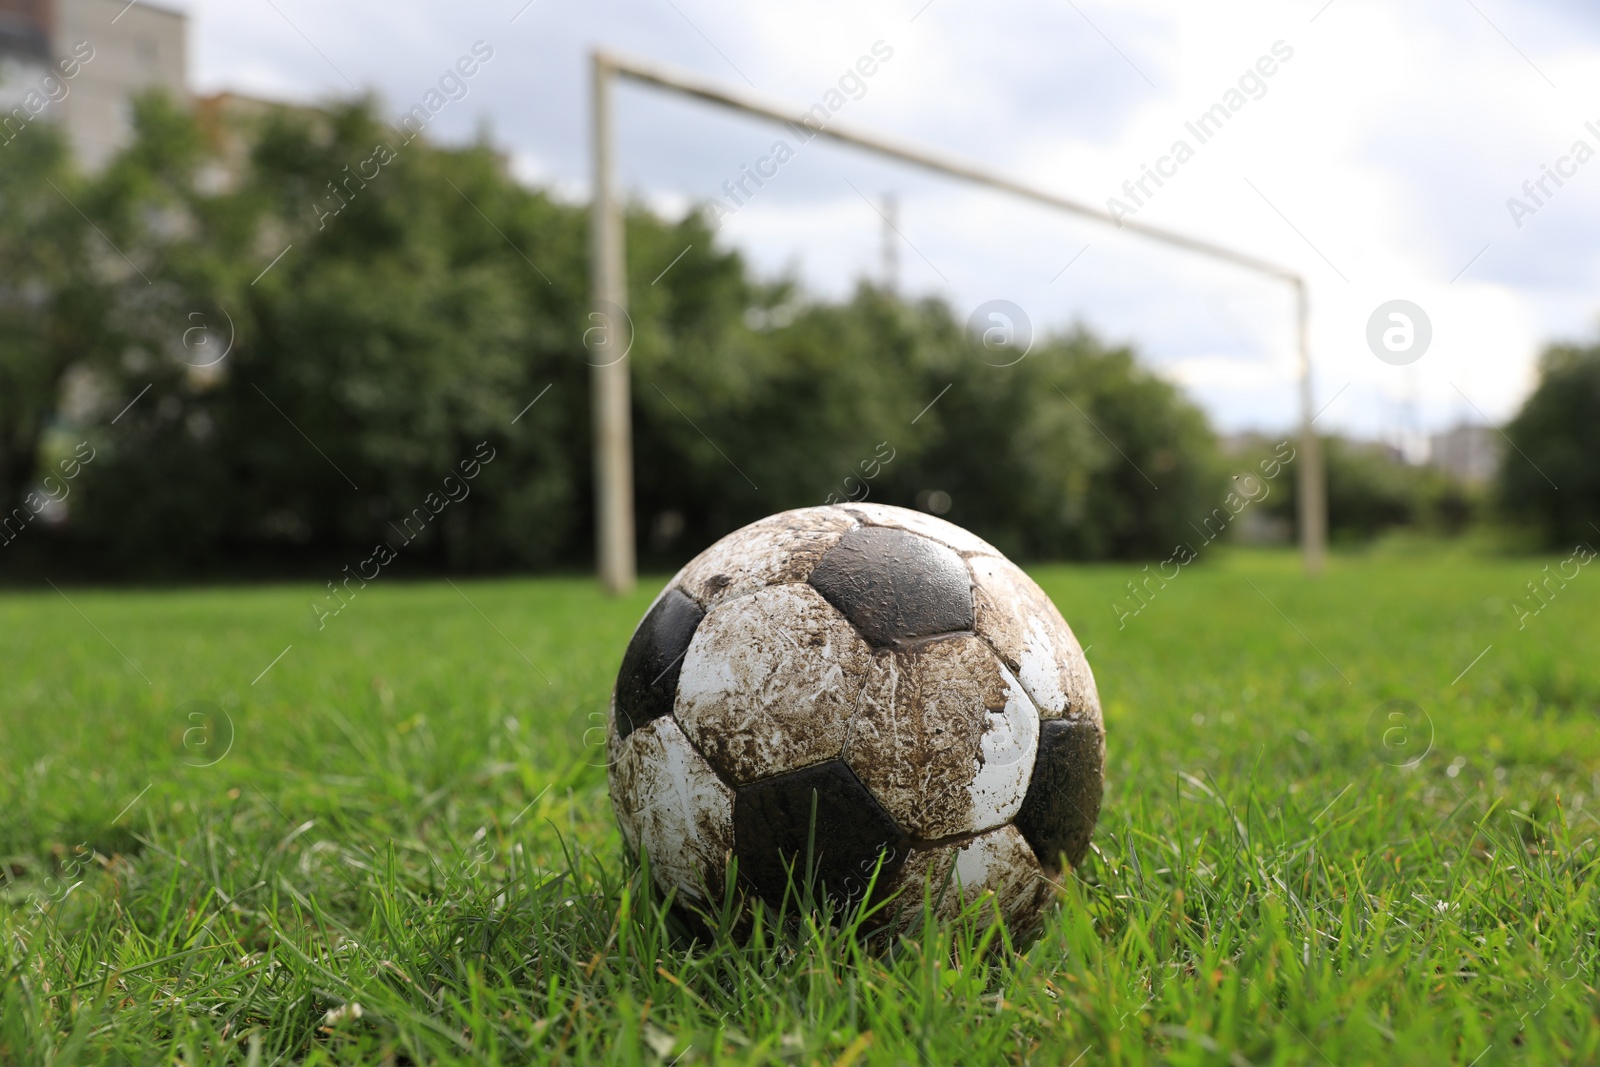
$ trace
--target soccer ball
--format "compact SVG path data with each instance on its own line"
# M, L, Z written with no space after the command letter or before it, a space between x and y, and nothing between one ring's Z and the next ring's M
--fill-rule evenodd
M921 909L927 885L940 918L952 918L985 893L1019 932L1034 927L1050 897L1051 876L1083 859L1103 795L1104 729L1094 680L1074 633L1038 586L991 545L951 523L898 507L855 504L793 510L758 521L721 539L682 569L649 607L626 650L613 692L607 739L610 794L630 856L646 855L656 889L694 910L721 905L730 858L737 858L737 899L759 898L779 907L791 885L807 882L838 904L889 902L882 914L894 916Z

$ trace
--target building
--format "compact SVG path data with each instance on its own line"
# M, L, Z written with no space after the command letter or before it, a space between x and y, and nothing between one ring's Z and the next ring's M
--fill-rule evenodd
M159 87L181 100L187 100L187 18L182 14L137 0L0 0L0 150L38 120L61 126L78 162L88 170L99 170L131 137L132 100L141 92Z
M52 13L52 0L0 0L0 106L9 112L12 108L20 105L28 90L41 84L42 80L51 73L53 56Z
M1430 437L1430 464L1448 473L1470 486L1482 486L1494 477L1501 459L1502 443L1499 432L1492 427L1463 423L1449 430Z
M321 137L332 138L333 121L329 111L318 106L290 104L248 96L229 91L220 92L193 98L194 115L200 130L217 159L208 181L213 182L213 190L227 187L246 170L254 133L273 118L289 116L307 124Z

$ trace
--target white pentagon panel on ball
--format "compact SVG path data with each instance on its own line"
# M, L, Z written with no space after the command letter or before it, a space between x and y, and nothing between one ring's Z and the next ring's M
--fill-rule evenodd
M1001 556L1000 552L992 545L961 527L923 512L889 505L869 504L841 505L844 510L854 513L865 524L895 527L924 536L943 544L964 555L981 556Z
M984 894L994 894L1001 915L1009 924L1032 920L1049 897L1049 888L1041 866L1023 836L1014 825L1005 825L953 848L952 893L947 899L953 904L968 905Z
M838 757L871 662L871 649L845 618L812 587L802 583L767 587L712 608L697 629L683 661L673 713L690 739L725 778L739 786Z
M703 901L708 887L713 899L720 896L727 857L733 848L733 795L691 743L671 716L655 719L620 740L616 758L609 769L613 800L624 835L633 850L648 857L654 881L662 891L676 890L680 897Z
M892 881L883 887L884 895L897 894L892 913L902 922L915 919L922 909L925 892L935 918L950 922L986 894L994 894L1000 914L1008 925L1031 925L1050 898L1050 888L1042 868L1022 834L1009 823L955 845L912 850ZM992 917L983 913L978 918Z
M833 507L817 507L788 511L762 519L720 539L685 566L672 581L707 609L768 586L805 581L818 560L849 530L860 524L855 518Z
M1093 675L1076 637L1052 601L1025 572L1005 558L972 557L967 562L974 577L974 600L977 635L988 642L1017 676L1046 720L1067 715L1088 717L1100 722L1101 712Z
M904 829L917 839L927 840L986 830L1009 821L1021 807L1029 784L1039 736L1039 714L1023 687L983 641L966 634L935 638L906 649L882 652L875 657L850 726L844 754L849 767Z

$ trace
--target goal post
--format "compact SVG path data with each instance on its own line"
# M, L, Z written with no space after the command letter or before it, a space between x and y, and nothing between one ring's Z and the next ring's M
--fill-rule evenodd
M596 49L592 54L592 90L591 319L599 324L610 353L627 326L624 221L616 189L612 86L618 76L643 85L785 124L910 165L1006 193L1286 283L1294 294L1301 416L1298 491L1300 539L1304 568L1310 574L1321 573L1326 553L1327 506L1321 448L1314 431L1313 391L1308 331L1309 299L1305 277L1285 267L1210 241L1135 220L1114 218L1100 209L1051 192L961 158L833 120L821 125L803 109L652 62ZM625 353L592 363L597 568L602 585L613 594L631 590L636 576L629 376Z

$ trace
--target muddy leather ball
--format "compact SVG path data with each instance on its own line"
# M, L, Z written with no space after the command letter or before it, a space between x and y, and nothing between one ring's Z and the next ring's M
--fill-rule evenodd
M797 882L841 905L889 901L886 916L916 911L928 890L941 917L952 918L981 898L1020 932L1036 925L1064 868L1078 864L1088 848L1103 793L1104 729L1095 683L1078 641L1052 602L1024 572L976 535L925 513L881 505L853 504L802 509L771 516L724 537L681 569L645 613L624 655L612 697L607 736L610 795L631 857L647 857L654 887L692 909L720 906L730 866L737 871L736 896L777 906Z

